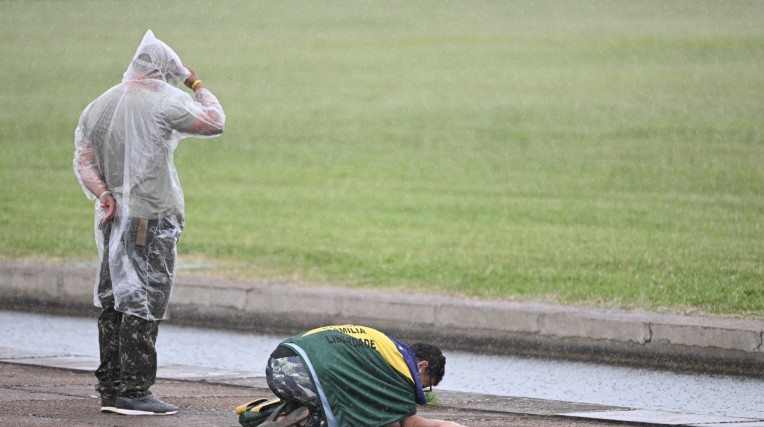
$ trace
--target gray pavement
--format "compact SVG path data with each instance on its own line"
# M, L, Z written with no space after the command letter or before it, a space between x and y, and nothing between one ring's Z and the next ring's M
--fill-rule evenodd
M428 295L305 286L281 282L249 282L179 274L170 309L170 322L283 334L326 324L353 322L380 328L404 340L425 338L449 348L501 353L539 355L760 376L764 374L764 321L582 308ZM75 355L31 353L16 349L0 349L0 425L24 425L237 426L232 407L269 393L259 373L222 371L186 366L161 366L155 392L169 402L181 405L180 415L145 419L100 414L93 390L95 359ZM565 402L438 391L439 405L422 409L424 415L452 419L471 426L533 425L538 426L579 426L635 424L705 426L732 425L740 427L764 426L764 420L670 413L634 408L616 408ZM6 264L0 266L0 308L82 314L92 310L93 268Z
M271 396L262 373L224 370L178 365L161 365L158 370L158 379L152 391L166 401L180 406L180 412L174 416L138 417L99 413L99 399L94 390L95 378L92 374L98 363L97 358L51 352L41 353L0 347L0 426L124 426L145 427L180 426L235 426L239 423L232 409L255 398ZM427 417L453 420L472 427L527 426L549 427L554 426L588 426L636 425L743 427L764 426L764 420L676 413L528 398L494 396L440 390L435 392L439 403L421 407L419 413Z

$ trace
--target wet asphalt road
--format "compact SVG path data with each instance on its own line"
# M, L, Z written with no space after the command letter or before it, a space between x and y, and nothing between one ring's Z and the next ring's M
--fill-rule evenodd
M757 418L764 417L764 379L694 373L686 373L568 361L518 357L495 356L446 351L448 368L446 376L438 389L476 393L590 403L606 405L701 414ZM263 372L268 355L283 337L164 324L160 330L158 345L160 363ZM48 352L52 347L61 352L98 357L95 319L0 311L0 323L12 326L0 330L0 346Z

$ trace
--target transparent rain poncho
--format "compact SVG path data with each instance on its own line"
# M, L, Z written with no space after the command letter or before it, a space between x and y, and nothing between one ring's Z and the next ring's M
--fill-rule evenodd
M107 187L116 201L116 214L110 223L102 224L105 214L97 199L95 205L96 241L101 261L94 293L94 304L100 307L111 305L118 311L150 320L162 320L165 316L175 275L175 248L183 228L184 198L173 159L173 153L181 139L189 136L214 137L223 132L225 115L216 97L207 89L197 88L193 98L186 92L176 87L190 76L177 54L149 30L145 35L121 82L107 91L89 105L82 114L75 132L74 171L88 198L96 199L95 192Z

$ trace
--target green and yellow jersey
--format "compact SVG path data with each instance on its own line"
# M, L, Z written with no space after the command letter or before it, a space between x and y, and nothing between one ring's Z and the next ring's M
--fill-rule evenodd
M352 426L356 427L365 426L372 427L388 425L416 413L416 405L426 403L417 367L417 360L411 348L372 328L355 325L339 325L319 328L292 337L280 344L293 350L302 360L309 371L318 392L324 415L329 427Z

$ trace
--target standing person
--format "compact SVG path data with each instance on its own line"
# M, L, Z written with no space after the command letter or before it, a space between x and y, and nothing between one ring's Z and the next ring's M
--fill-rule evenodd
M438 385L445 373L445 358L436 346L417 342L411 346L401 343L370 327L354 325L339 325L318 328L289 338L280 344L270 357L266 369L267 382L271 390L291 408L307 407L308 411L298 409L279 420L263 423L262 426L351 427L465 427L455 422L429 419L416 415L418 404L427 404L423 389Z
M100 261L94 292L94 304L103 309L98 321L100 352L100 365L95 373L98 380L96 388L101 397L101 411L133 415L175 414L179 407L161 401L148 390L155 382L157 365L155 345L160 322L165 316L175 276L176 246L184 226L184 198L173 159L173 153L181 138L192 136L215 137L224 131L225 115L217 99L204 85L192 69L184 65L176 53L149 30L145 35L124 75L121 83L108 90L86 107L81 116L75 133L74 171L88 198L95 200L95 232ZM194 92L194 97L176 87L181 81Z

